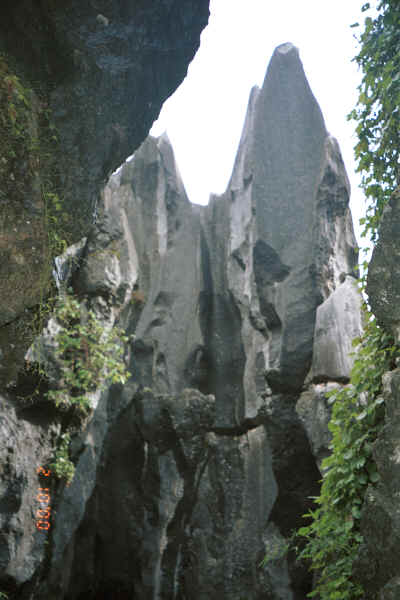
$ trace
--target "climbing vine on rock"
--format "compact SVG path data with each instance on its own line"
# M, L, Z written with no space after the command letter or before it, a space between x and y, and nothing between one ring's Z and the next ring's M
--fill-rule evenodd
M317 574L315 590L308 597L319 597L323 600L352 600L363 596L363 589L352 579L352 569L362 538L360 531L361 508L367 487L376 483L379 478L372 452L373 445L382 426L384 415L383 399L381 392L383 374L394 366L394 359L400 353L392 338L381 330L364 306L365 329L363 336L353 341L358 347L349 385L328 394L333 409L329 428L332 434L331 455L323 461L322 466L324 473L320 495L316 500L317 508L304 515L312 520L309 525L299 529L296 535L307 542L298 556L302 559L308 559Z
M14 186L19 184L13 172L21 173L16 164L17 159L23 158L27 161L29 170L34 171L38 158L32 150L33 143L32 139L34 134L31 124L32 116L32 91L26 87L10 68L5 57L0 54L0 130L4 147L1 153L0 176L3 180L7 176L14 182Z

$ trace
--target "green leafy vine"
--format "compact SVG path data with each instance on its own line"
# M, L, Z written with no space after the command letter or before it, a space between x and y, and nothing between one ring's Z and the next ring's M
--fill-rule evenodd
M323 461L322 468L324 472L320 496L315 499L317 508L303 516L312 520L310 524L298 530L297 536L307 542L299 554L299 558L309 560L312 568L317 574L317 583L309 598L317 596L324 600L352 600L363 595L362 587L352 577L353 564L362 538L360 531L361 509L367 486L376 484L379 478L372 452L373 445L383 424L384 407L382 393L382 374L394 367L394 359L400 353L391 336L381 330L364 305L365 327L363 336L353 341L357 351L349 385L328 393L329 401L332 405L332 415L329 427L332 434L331 455Z
M358 106L348 115L348 119L355 121L358 140L354 150L358 164L357 171L362 174L361 186L369 203L365 218L361 219L361 223L364 227L363 238L370 234L372 241L376 241L378 236L378 227L383 210L391 194L399 183L400 117L400 6L397 1L381 0L377 7L378 15L374 18L366 16L364 30L359 37L360 51L354 59L362 70L363 76L359 89ZM362 10L366 11L371 8L369 2L363 5Z
M123 348L122 344L128 340L121 329L115 327L108 332L93 310L87 308L72 295L66 294L59 302L55 315L60 328L56 336L56 356L59 362L61 371L58 389L48 391L48 398L55 402L56 406L77 406L84 412L90 411L90 393L104 389L108 383L125 383L129 374L123 360Z

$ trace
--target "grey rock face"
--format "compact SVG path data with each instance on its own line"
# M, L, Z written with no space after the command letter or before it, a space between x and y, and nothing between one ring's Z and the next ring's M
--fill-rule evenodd
M368 272L367 292L372 310L381 325L394 336L396 341L400 343L400 239L400 191L396 189L384 211L379 229L379 239L374 249Z
M356 566L356 576L367 592L366 598L371 600L378 597L387 600L395 598L399 591L399 581L400 563L399 559L400 545L400 525L398 503L400 488L399 482L400 468L400 445L398 433L400 414L400 370L396 369L385 374L383 380L386 413L385 424L374 447L374 457L380 477L380 482L375 486L368 489L362 512L361 531L364 538Z
M119 598L162 599L303 600L311 589L311 575L291 558L276 553L310 506L309 496L317 495L320 475L307 435L313 439L313 410L308 403L300 419L295 408L312 363L317 307L342 287L343 274L351 274L357 259L348 202L348 184L338 146L326 131L320 110L308 86L296 48L287 43L275 51L262 89L252 92L238 155L227 191L204 208L189 204L167 137L148 138L118 174L113 176L103 193L98 222L89 234L70 284L79 296L95 307L107 327L117 320L134 337L125 354L133 377L122 390L117 386L102 394L84 431L74 436L72 451L77 471L70 488L60 489L45 574L36 569L31 582L35 600L91 600L117 593ZM258 565L268 550L275 555L265 570ZM325 442L324 438L313 443L318 457ZM332 326L328 333L333 339L340 331ZM334 340L328 339L336 357Z
M19 68L41 91L48 90L50 103L62 148L63 158L63 190L77 229L85 231L91 221L100 187L106 179L145 138L166 99L178 86L185 77L188 66L199 46L201 32L208 20L208 0L197 0L144 2L140 0L126 3L104 1L74 0L68 4L68 10L54 2L42 7L33 2L17 3L4 3L0 9L1 47L18 62Z
M311 376L314 381L348 381L354 360L351 354L354 350L352 346L352 340L360 336L362 332L361 313L361 295L355 279L348 276L317 310Z
M354 277L347 276L317 309L316 315L311 368L306 379L307 388L301 395L296 406L297 413L306 431L314 456L321 471L322 460L330 454L331 433L328 428L331 415L331 407L328 401L327 393L340 386L349 382L351 370L354 362L352 340L362 335L361 310L361 295ZM343 273L340 280L344 277Z
M4 579L14 583L10 586L13 591L20 585L30 580L46 558L46 535L36 527L35 514L40 507L37 500L40 484L36 470L46 462L59 428L52 422L51 413L37 409L34 422L25 419L6 398L0 396L0 551L0 571L3 583Z
M331 408L328 402L327 393L336 388L340 387L338 383L332 382L327 383L311 384L307 390L302 393L296 405L296 410L305 429L312 449L313 454L316 459L319 468L322 474L321 464L324 458L328 457L330 453L329 447L331 440L331 435L328 426L331 416Z

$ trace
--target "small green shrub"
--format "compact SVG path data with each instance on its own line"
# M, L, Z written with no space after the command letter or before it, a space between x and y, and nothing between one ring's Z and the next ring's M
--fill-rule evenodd
M59 447L56 451L54 459L54 462L50 464L50 468L59 479L65 479L68 486L74 477L75 467L72 461L70 460L69 455L70 433L64 433L61 437L61 442Z
M58 388L47 392L47 397L59 407L73 410L79 415L87 416L90 412L91 406L89 394L104 389L108 383L126 383L129 373L123 361L123 345L128 339L119 328L105 329L93 310L88 309L69 293L59 298L54 316L60 327L55 339L56 345L55 353L60 370L60 378L58 382ZM74 475L75 467L69 456L70 433L66 432L61 437L61 442L55 454L54 461L50 466L57 477L70 483Z
M56 336L56 354L61 370L58 389L48 391L48 396L56 405L65 407L74 406L87 414L90 410L90 404L89 393L104 389L108 383L126 383L129 374L123 361L123 345L128 339L120 329L116 328L106 331L93 310L89 310L74 297L67 293L60 301L55 313L55 317L61 328Z

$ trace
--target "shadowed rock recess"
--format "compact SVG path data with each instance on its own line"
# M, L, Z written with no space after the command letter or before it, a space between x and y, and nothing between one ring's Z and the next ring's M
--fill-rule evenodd
M326 131L321 111L308 85L296 47L286 43L275 50L262 89L253 88L233 173L224 195L211 197L208 207L192 205L187 198L167 136L147 138L128 163L111 178L102 195L99 217L77 255L77 266L65 283L99 310L108 324L117 320L134 338L125 352L132 376L126 386L114 386L102 394L83 432L74 435L71 449L77 471L70 487L52 486L55 508L48 546L32 522L36 465L48 460L56 424L39 404L17 412L12 401L3 409L0 434L13 443L0 451L8 458L2 473L0 565L3 580L21 590L18 598L37 600L189 600L304 600L312 585L312 576L290 556L279 559L279 548L310 506L309 497L318 494L319 465L328 447L326 389L347 383L351 364L346 354L351 338L360 333L359 298L354 278L358 257L349 209L349 185L337 142ZM264 569L259 566L266 551L278 555Z

